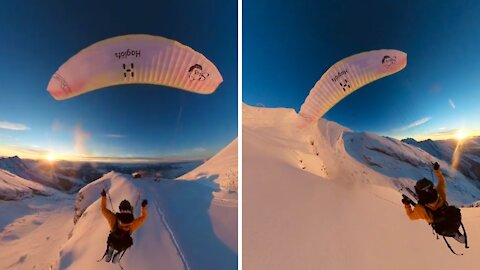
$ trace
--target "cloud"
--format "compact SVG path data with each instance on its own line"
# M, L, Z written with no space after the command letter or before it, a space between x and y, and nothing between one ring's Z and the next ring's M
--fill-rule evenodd
M198 157L194 156L192 157L186 156L175 155L171 156L157 157L152 157L136 156L138 157L130 156L124 156L120 157L116 156L80 156L72 157L71 160L79 161L98 162L104 162L111 163L109 162L120 163L166 163L179 162L183 162L198 161L203 160L207 157Z
M17 123L13 123L5 121L0 121L0 129L4 129L16 131L23 131L31 129L27 126L22 124Z
M435 137L441 137L452 136L456 134L461 130L459 129L448 129L450 130L440 131L442 132L437 132L426 134L426 136Z
M27 158L41 158L48 154L48 151L43 149L34 148L30 146L7 145L4 146L0 145L0 156L21 156Z
M193 152L200 153L209 151L205 148L201 147L197 147L193 149Z
M448 99L448 101L450 105L454 110L456 107L452 99Z
M455 138L455 136L459 131L463 131L460 129L444 129L444 130L436 132L421 134L411 134L407 136L406 136L397 137L397 139L403 139L409 137L413 138L418 141L427 140L427 139L436 140L446 140L450 139ZM469 136L480 136L480 129L472 129L474 130L470 130L466 131Z
M418 120L410 124L393 130L393 132L401 132L417 127L426 123L432 119L432 117L425 117L423 118Z
M88 140L91 138L91 134L87 132L79 125L77 125L74 129L73 131L74 135L74 148L77 153L81 155L88 155L87 144Z
M126 135L118 134L106 134L103 136L110 138L114 138L119 139L126 138Z

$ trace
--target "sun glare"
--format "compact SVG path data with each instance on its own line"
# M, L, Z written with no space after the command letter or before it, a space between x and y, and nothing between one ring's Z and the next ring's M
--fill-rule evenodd
M461 131L460 131L455 134L455 138L458 140L462 140L466 138L467 136L467 134Z
M52 162L56 160L56 156L53 154L51 153L47 155L47 160L51 162Z

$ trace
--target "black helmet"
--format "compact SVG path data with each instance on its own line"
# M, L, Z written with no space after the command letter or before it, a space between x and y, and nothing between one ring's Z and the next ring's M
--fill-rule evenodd
M120 204L119 206L119 210L122 211L131 211L129 212L133 211L133 208L128 200L123 200Z
M434 188L434 186L433 182L426 178L422 178L416 182L415 187L414 187L416 192L428 191Z
M432 203L436 201L438 197L438 194L434 186L433 182L425 178L421 178L423 179L418 180L415 186L415 191L419 198L419 203L421 204L425 204Z

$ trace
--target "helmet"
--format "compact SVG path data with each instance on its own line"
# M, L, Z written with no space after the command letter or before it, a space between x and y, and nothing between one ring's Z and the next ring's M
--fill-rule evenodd
M119 208L119 210L122 211L128 211L132 212L133 210L133 208L128 200L124 200L120 203Z
M419 203L421 204L425 204L432 203L436 201L438 197L438 194L434 186L433 182L425 178L421 178L423 179L418 180L415 186L415 191L419 198Z
M416 192L428 191L435 188L433 182L426 178L421 178L423 179L418 180L414 187Z

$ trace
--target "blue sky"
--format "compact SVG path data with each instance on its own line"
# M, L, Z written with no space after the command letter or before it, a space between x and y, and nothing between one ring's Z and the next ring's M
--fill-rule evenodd
M397 49L408 53L408 65L403 71L375 82L358 90L336 105L324 117L358 131L369 131L398 138L413 137L419 139L440 139L450 137L461 129L470 134L480 134L480 90L478 84L480 69L480 1L371 1L285 1L243 0L243 99L247 104L271 107L292 107L298 112L310 90L328 68L338 61L353 54L374 49Z
M201 1L10 1L3 3L0 12L0 57L2 61L0 68L0 156L15 154L26 157L42 157L50 153L66 158L82 156L95 159L99 157L137 159L191 159L207 157L220 150L237 136L237 2L208 0ZM127 85L107 88L64 101L55 101L46 90L50 78L60 65L82 49L96 42L110 37L138 33L157 35L176 40L203 54L215 64L222 74L224 81L213 95L199 95L166 87L150 85Z

